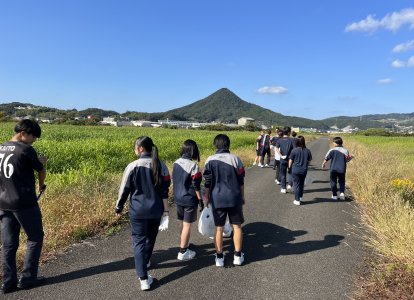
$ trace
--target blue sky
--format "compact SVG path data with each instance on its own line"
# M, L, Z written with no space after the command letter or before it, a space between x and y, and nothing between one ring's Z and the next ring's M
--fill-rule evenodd
M228 88L244 100L286 115L318 119L343 115L356 116L367 114L399 112L403 113L414 112L414 1L382 0L313 1L245 0L172 1L110 0L22 0L16 1L0 0L0 103L18 101L65 109L97 107L122 112L128 111L159 112L183 106L206 97L222 87Z

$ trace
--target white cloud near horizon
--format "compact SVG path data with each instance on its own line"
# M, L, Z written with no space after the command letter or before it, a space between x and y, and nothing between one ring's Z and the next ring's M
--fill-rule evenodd
M288 89L284 87L280 86L274 86L268 87L270 86L265 86L258 89L257 92L261 94L278 94L276 95L286 94L288 91Z
M385 85L393 83L393 80L389 78L383 78L385 79L380 79L376 82L381 85Z
M412 50L414 50L414 40L410 40L412 41L407 41L406 43L402 43L395 46L392 51L393 53L397 53L406 52Z
M414 67L414 56L411 56L407 61L403 61L398 59L393 61L391 65L393 66L391 67L397 68Z
M371 33L375 32L377 30L382 28L390 31L395 32L405 25L408 25L410 29L414 29L414 8L407 8L401 10L397 12L393 12L387 15L381 19L376 19L374 15L369 15L364 19L358 22L351 23L345 27L345 32L359 31Z

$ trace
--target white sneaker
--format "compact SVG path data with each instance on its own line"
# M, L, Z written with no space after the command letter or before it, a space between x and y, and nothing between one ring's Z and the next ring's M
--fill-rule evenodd
M144 280L142 280L140 279L141 290L146 291L144 290L148 290L150 289L150 285L153 283L153 279L151 275L148 275L148 279Z
M244 254L242 251L241 256L235 256L234 254L234 258L233 263L234 265L238 265L239 266L243 264L244 260Z
M259 167L263 167L263 166L260 162L258 165Z
M337 200L337 196L333 196L331 197L333 200Z
M296 200L295 200L292 202L296 205L301 205L301 202Z
M265 167L268 167L270 165L266 164L265 163Z
M341 200L345 200L345 194L344 193L340 193L339 198Z
M185 253L183 253L179 252L177 258L177 259L182 261L189 260L193 259L195 257L196 253L196 252L189 249L187 249Z
M279 184L280 186L280 180L279 182L276 178L275 181L278 186Z
M224 267L224 255L223 253L223 258L217 258L217 254L216 256L215 261L216 266L219 267Z
M288 193L287 192L287 190L285 189L281 189L281 193L284 194Z
M256 164L256 162L254 162L253 165L254 167Z
M292 186L288 184L287 186L287 190L291 190L292 188Z

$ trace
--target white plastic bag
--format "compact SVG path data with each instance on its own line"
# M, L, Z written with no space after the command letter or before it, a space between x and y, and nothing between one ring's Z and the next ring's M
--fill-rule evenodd
M204 207L203 211L201 213L198 224L198 231L204 236L210 237L214 237L215 230L215 226L212 211L210 204L208 207Z
M223 237L227 238L231 236L233 231L233 228L229 221L228 217L227 216L226 222L224 226L223 233Z

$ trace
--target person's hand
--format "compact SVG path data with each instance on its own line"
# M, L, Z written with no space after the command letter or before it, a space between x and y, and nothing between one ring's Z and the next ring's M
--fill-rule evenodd
M285 160L287 157L286 155L282 156L280 157Z
M323 170L325 167L325 162L321 164L323 165L321 166Z
M160 231L168 230L169 221L169 217L168 215L164 215L161 220L159 228L159 232Z
M120 217L122 213L123 207L119 207L119 206L115 208L115 212L118 217Z

